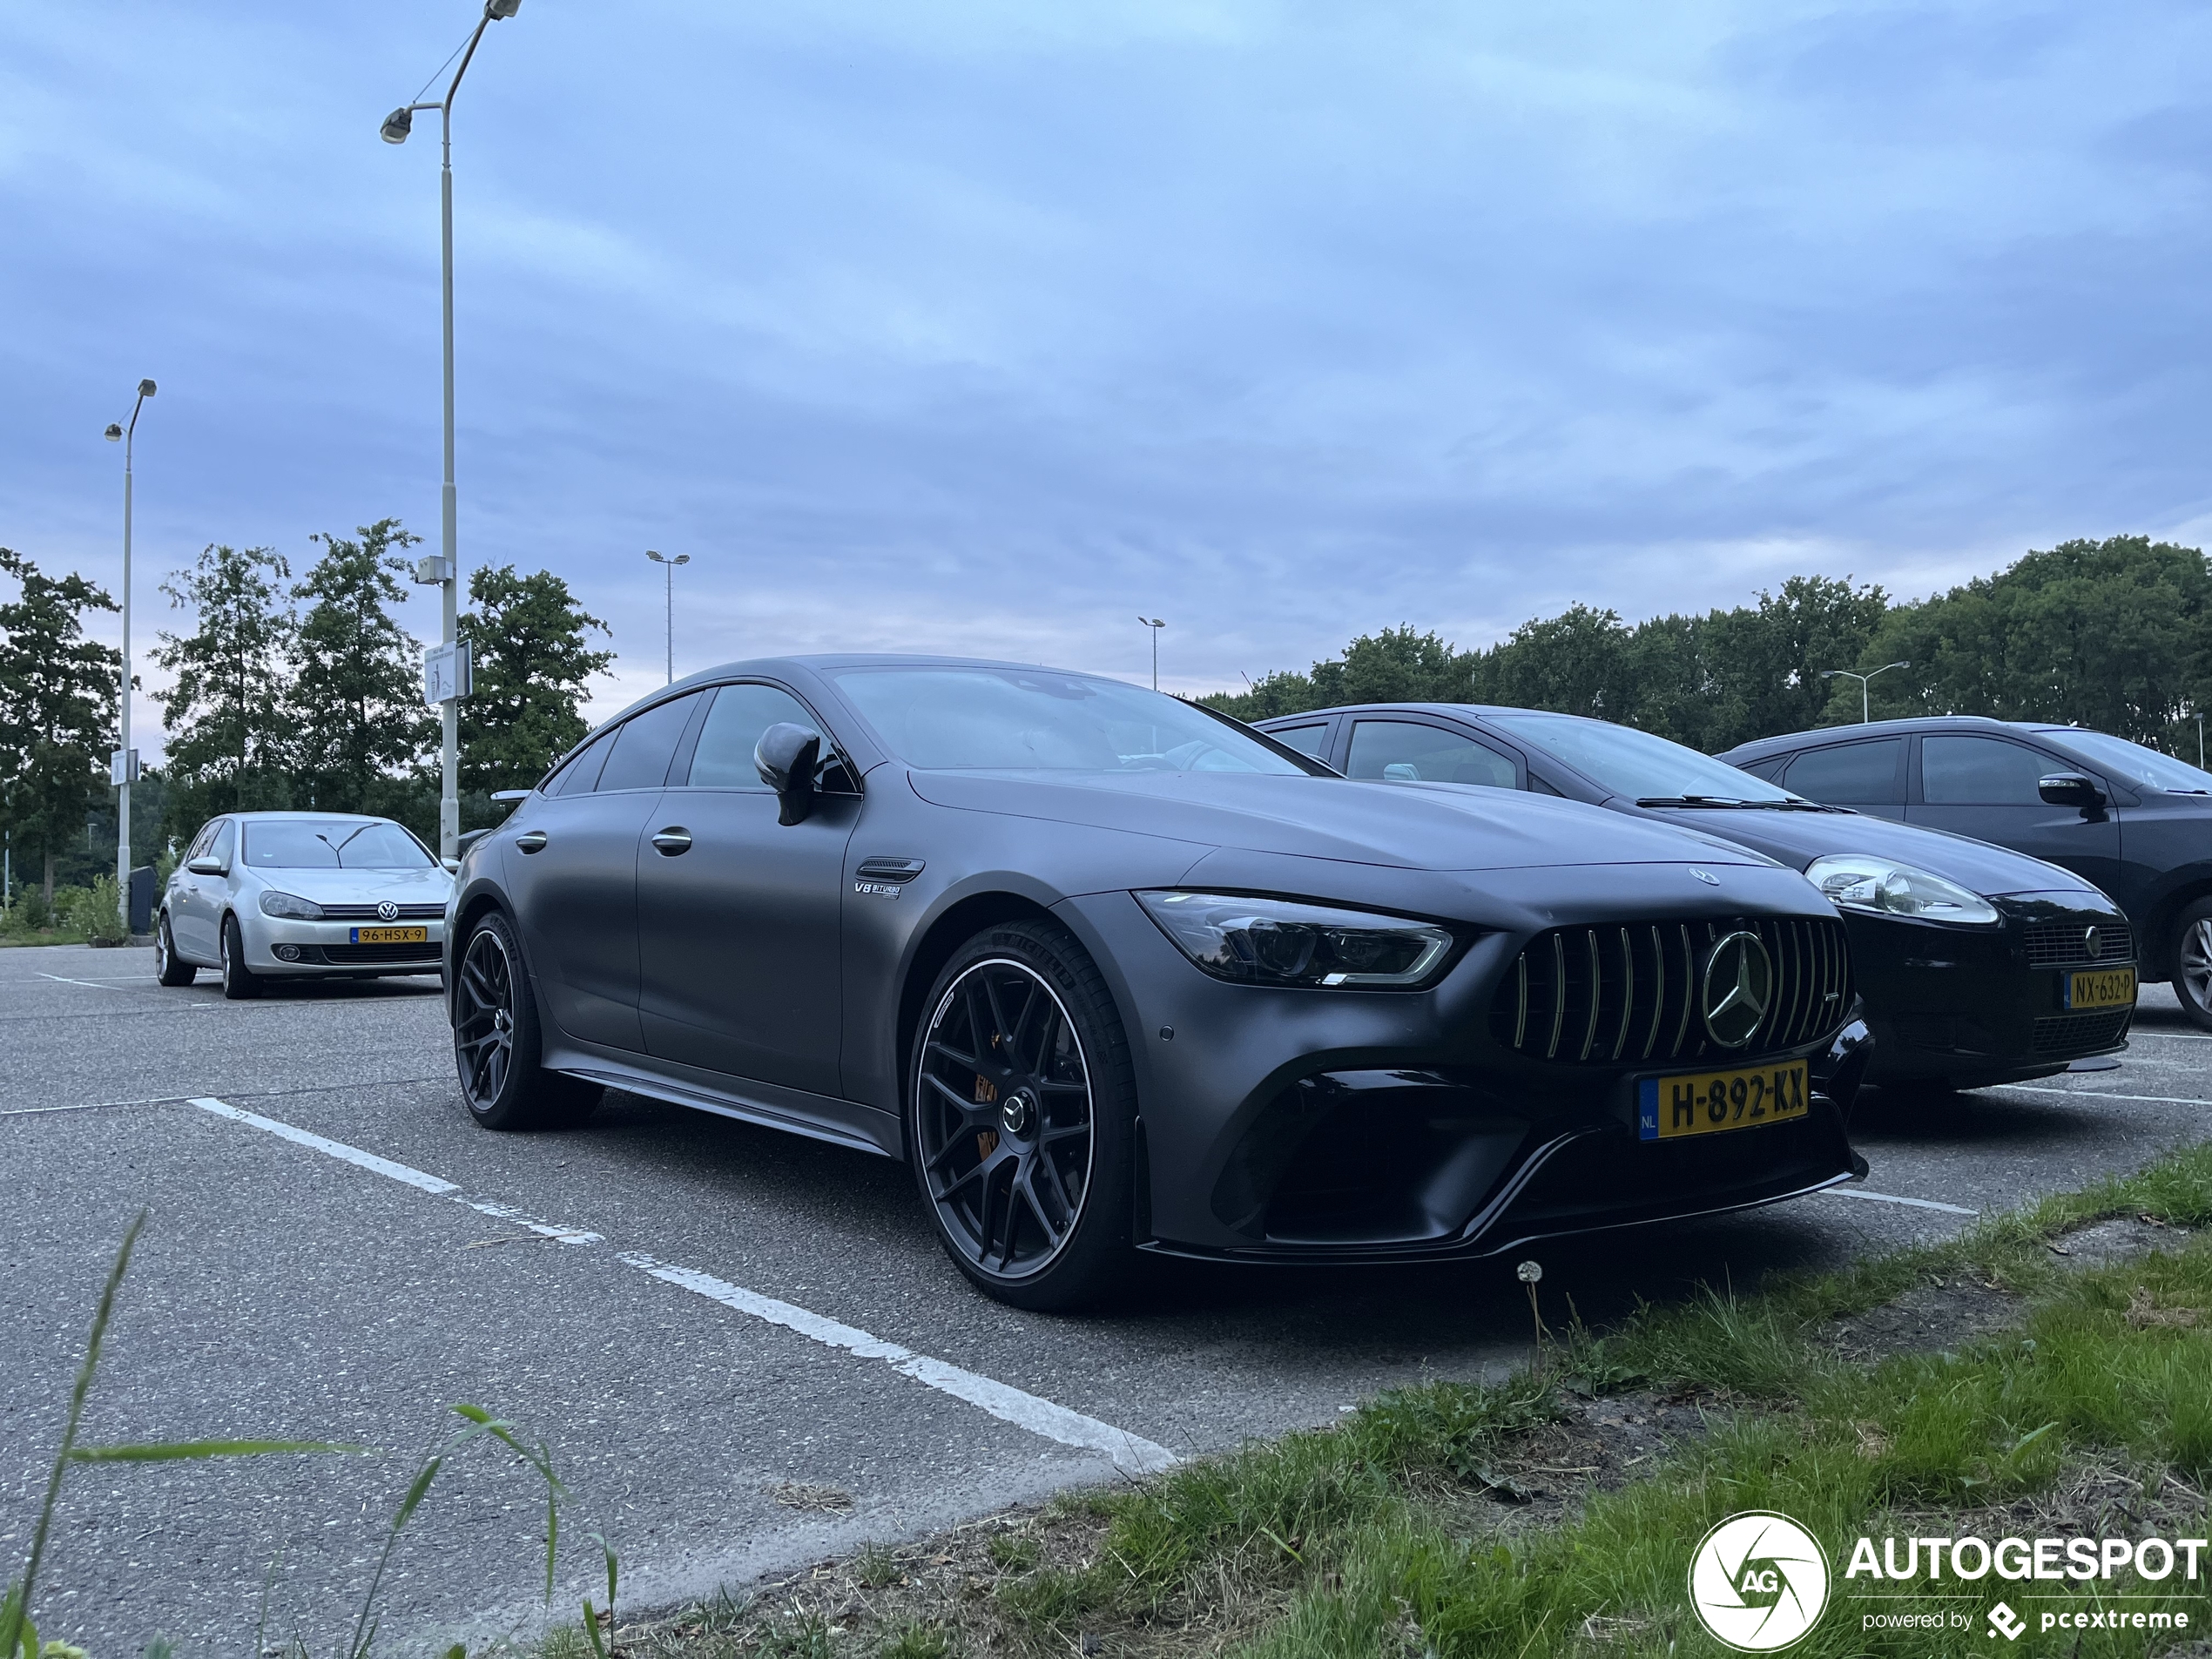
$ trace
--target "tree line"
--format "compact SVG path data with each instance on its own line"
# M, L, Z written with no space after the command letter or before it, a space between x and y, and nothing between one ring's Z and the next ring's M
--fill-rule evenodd
M421 698L421 644L399 620L411 566L399 555L421 539L388 517L343 536L312 536L319 552L296 581L289 560L273 548L212 544L160 585L175 620L148 655L171 678L155 696L166 729L165 761L134 792L132 842L142 859L222 811L303 808L391 815L435 844L440 723ZM111 866L115 823L106 759L116 741L119 652L84 637L86 618L117 608L111 597L78 575L53 579L21 555L0 549L0 576L13 577L19 597L0 605L0 813L19 875L34 872L45 892ZM505 565L475 571L457 631L473 651L475 692L460 705L460 780L465 821L491 821L490 791L529 786L589 730L581 709L591 679L607 670L614 653L593 644L606 624L586 612L561 577Z
M1952 713L2080 724L2195 759L2197 714L2212 702L2212 570L2202 550L2125 536L2031 551L2002 570L1920 600L1894 601L1878 585L1817 576L1795 577L1744 606L1625 623L1615 610L1577 604L1554 617L1528 620L1497 645L1466 651L1412 623L1354 638L1338 657L1200 699L1244 720L1355 703L1393 701L1474 702L1593 715L1635 725L1713 753L1758 737L1859 719L1859 682L1821 676L1828 669L1868 673L1894 661L1911 664L1873 678L1868 693L1873 718Z

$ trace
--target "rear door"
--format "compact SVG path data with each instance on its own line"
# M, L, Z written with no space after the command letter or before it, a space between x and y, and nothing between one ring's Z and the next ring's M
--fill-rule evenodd
M1910 822L1993 842L2066 867L2111 893L2120 887L2121 823L2117 809L2108 806L2090 811L2049 806L2041 800L2036 786L2043 775L2086 771L2080 763L2007 738L1969 733L1931 733L1919 738L1919 780L1906 818Z
M862 806L857 793L824 793L805 821L780 825L778 798L757 776L753 751L765 728L786 722L829 731L790 691L766 683L738 683L718 687L678 776L658 798L639 862L637 892L643 1032L649 1053L682 1065L828 1096L840 1094L841 1027L840 935L844 859Z
M1899 820L1906 818L1907 739L1901 735L1833 744L1796 753L1780 771L1764 770L1759 774L1811 800Z
M698 692L651 706L600 736L547 785L547 798L534 803L527 821L503 849L508 883L547 1010L563 1031L581 1042L636 1052L644 1049L638 1011L637 865L641 845L680 741L704 700Z

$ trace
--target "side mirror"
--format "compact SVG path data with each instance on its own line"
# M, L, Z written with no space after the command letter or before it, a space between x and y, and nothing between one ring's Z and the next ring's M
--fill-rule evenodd
M190 873L205 876L221 876L227 873L226 867L221 860L211 856L204 856L191 860L185 867Z
M790 722L768 726L757 744L754 759L759 776L777 793L779 800L779 823L789 826L801 822L810 814L816 793L816 775L824 739L819 732Z
M492 792L489 799L495 803L504 803L519 802L528 799L533 792L526 789L516 790L502 790Z
M441 860L442 867L449 874L457 873L462 867L459 858L447 858Z
M2093 779L2079 773L2062 773L2042 777L2039 781L2038 792L2041 799L2050 806L2089 810L2104 806L2106 799L2104 792Z

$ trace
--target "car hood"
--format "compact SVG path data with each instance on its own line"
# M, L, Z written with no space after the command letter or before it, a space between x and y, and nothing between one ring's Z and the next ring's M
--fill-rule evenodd
M1455 871L1636 863L1766 866L1769 860L1755 850L1705 833L1559 799L1466 786L1386 783L1305 776L1172 772L1097 773L916 771L908 773L915 794L936 806L1138 833L1192 844L1411 869Z
M1821 856L1862 853L1890 858L1921 868L1988 897L2024 893L2097 892L2094 887L2069 871L2020 853L1952 833L1855 813L1722 808L1704 809L1646 809L1636 811L1635 816L1701 830L1757 851L1801 871Z
M453 877L440 867L409 870L269 868L248 868L246 873L260 885L320 903L372 903L386 900L402 904L445 903L452 891Z

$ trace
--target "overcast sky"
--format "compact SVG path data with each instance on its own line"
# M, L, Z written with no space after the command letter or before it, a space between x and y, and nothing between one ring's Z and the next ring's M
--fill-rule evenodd
M1577 599L1638 615L1737 603L1795 572L1850 573L1919 594L2068 536L2212 530L2207 327L2209 11L2182 3L1405 5L974 0L598 5L533 0L488 33L455 116L462 557L556 570L611 627L620 660L597 714L660 682L663 589L643 550L680 552L676 670L786 650L926 648L1147 675L1143 613L1164 617L1163 685L1204 691L1334 653L1352 634L1408 620L1474 645ZM273 545L303 566L310 535L394 514L435 541L439 475L436 118L395 149L376 134L472 26L469 0L279 5L0 0L0 541L47 566L118 581L121 455L98 437L144 374L160 381L138 438L138 643L165 619L155 581L211 541ZM405 620L434 635L433 590L417 590Z

